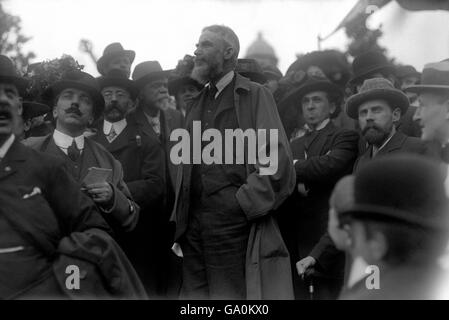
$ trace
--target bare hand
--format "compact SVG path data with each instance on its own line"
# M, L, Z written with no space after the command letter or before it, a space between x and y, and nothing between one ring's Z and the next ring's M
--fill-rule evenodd
M297 271L300 276L304 274L307 269L312 267L316 264L316 260L312 257L311 256L307 256L296 263L296 265Z
M85 186L87 192L93 200L97 203L103 204L107 203L111 201L113 197L113 190L111 186L108 182L102 182L100 183L96 183L88 185Z

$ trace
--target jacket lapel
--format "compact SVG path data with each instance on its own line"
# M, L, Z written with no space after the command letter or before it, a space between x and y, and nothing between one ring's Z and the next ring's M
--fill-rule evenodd
M135 120L139 127L142 132L148 136L152 136L158 140L160 142L161 142L158 136L148 121L146 116L141 107L136 108Z
M8 151L5 156L0 163L0 180L2 180L18 171L19 164L24 162L27 158L26 153L26 147L21 144L16 138Z
M403 145L407 137L407 136L400 132L396 131L396 132L391 138L389 142L380 150L377 152L376 156L380 155L384 155L402 148Z

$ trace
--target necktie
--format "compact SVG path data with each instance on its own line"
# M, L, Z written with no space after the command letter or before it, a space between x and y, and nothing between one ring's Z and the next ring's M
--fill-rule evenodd
M68 155L71 160L75 162L79 159L80 155L80 151L77 146L74 138L70 147L69 145L67 152L68 150Z
M112 142L115 138L117 135L116 131L114 130L114 126L111 126L111 129L108 135L107 136L107 140L110 142Z
M218 91L218 90L215 85L214 86L211 82L209 88L209 99L211 100L215 100L215 96Z

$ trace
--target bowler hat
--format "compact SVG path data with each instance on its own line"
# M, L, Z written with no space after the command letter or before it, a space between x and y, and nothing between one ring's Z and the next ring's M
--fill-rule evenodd
M159 62L157 61L146 61L137 65L134 70L132 74L132 79L135 81L138 88L140 90L148 83L155 80L163 78L168 78L170 74L171 70L163 70Z
M449 91L449 59L439 62L426 64L423 70L421 78L420 84L407 87L405 90L406 91L419 93L423 91L436 90L440 90Z
M354 185L354 205L339 213L342 218L352 218L361 220L384 221L403 223L424 228L449 230L449 213L448 200L445 189L446 168L431 160L418 155L406 154L395 154L370 161L359 169L356 175Z
M349 84L354 84L358 82L361 82L372 74L378 72L386 71L394 73L394 67L380 51L369 51L359 55L355 58L352 64L353 73L353 77L349 80Z
M133 100L137 97L138 91L134 81L128 79L126 75L123 71L114 69L110 71L107 75L97 78L98 83L100 92L104 87L114 86L122 88L126 90L130 95Z
M420 78L421 75L413 66L409 65L405 65L403 66L398 66L396 69L396 74L397 78L401 79L406 77L415 76L419 78Z
M389 103L392 110L396 108L400 108L402 116L406 112L409 106L409 101L406 95L402 91L395 89L393 85L389 80L382 78L374 78L365 80L358 93L349 98L346 103L346 111L350 118L358 120L358 109L361 104L367 101L380 99L385 100Z
M103 112L104 106L104 101L103 97L100 92L97 82L95 78L89 74L78 70L73 70L75 71L70 71L64 74L60 80L56 82L45 91L45 96L51 99L55 99L59 93L65 89L70 88L75 88L87 92L91 97L93 101L94 105L94 115L95 119L99 118Z
M326 78L317 76L306 76L306 77L302 84L295 90L286 97L282 102L282 104L287 104L287 105L295 103L298 104L306 94L316 91L323 91L327 93L333 97L335 101L336 105L336 110L332 113L331 117L337 116L341 110L340 105L343 94L339 87Z
M23 101L22 105L23 109L22 118L25 120L31 119L36 117L41 116L51 111L51 108L47 105L45 104L32 101Z
M266 80L265 76L261 67L257 61L253 59L238 59L237 64L235 71L243 76L248 78L252 81L262 84L266 82Z
M23 95L28 85L28 81L20 76L14 66L12 61L7 57L3 55L0 55L0 82L4 82L14 84L17 88L20 93Z
M108 63L114 58L120 56L127 56L132 64L135 58L135 52L131 50L125 50L121 44L117 42L109 44L105 49L104 48L103 55L98 59L97 64L97 68L98 72L102 75L105 75L105 70L104 70Z

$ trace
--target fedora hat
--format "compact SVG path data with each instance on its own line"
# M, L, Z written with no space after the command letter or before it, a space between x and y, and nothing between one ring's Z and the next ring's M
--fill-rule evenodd
M252 81L257 83L262 84L266 82L266 78L261 67L257 61L253 59L238 59L237 64L235 71L243 76L248 78Z
M431 90L433 91L438 90L442 90L449 91L449 59L438 62L426 64L423 70L421 78L420 84L407 87L405 91L418 93Z
M104 70L108 63L114 58L120 56L127 56L132 64L135 58L135 52L132 50L125 50L121 44L117 42L109 44L105 49L104 48L103 55L98 59L97 64L97 68L98 72L102 75L105 75L105 70Z
M136 88L135 82L127 78L125 73L120 70L111 70L107 75L97 78L98 83L100 92L106 87L114 86L122 88L126 90L130 95L133 100L137 97L138 93L137 86Z
M349 98L346 103L346 112L348 116L354 119L358 120L358 109L361 104L367 101L381 99L387 101L392 109L399 107L403 116L409 107L409 101L406 95L402 91L395 89L393 85L389 80L382 78L373 78L365 80L358 93Z
M349 84L353 85L358 82L361 82L368 77L374 73L379 72L385 71L390 72L394 74L394 67L380 51L368 51L368 52L361 54L355 58L352 64L353 73L353 77L349 80Z
M97 120L101 115L103 111L105 103L103 97L100 92L97 82L95 78L89 74L78 70L65 73L60 80L56 82L45 91L45 97L54 100L60 92L61 93L64 89L71 88L75 88L87 92L91 97L93 101L94 105L94 116Z
M25 120L31 119L36 117L41 116L51 111L51 108L47 105L42 103L31 101L23 101L22 105L23 109L22 118Z
M7 57L3 55L0 55L0 82L10 83L15 85L22 96L24 94L28 85L28 81L20 76L13 64L13 62Z
M354 186L354 204L339 214L341 217L375 221L385 221L409 224L424 228L449 230L449 213L448 200L445 189L446 168L431 160L418 155L406 154L396 154L370 161L359 169L355 177Z
M146 61L137 65L134 70L132 74L132 78L135 82L139 90L140 90L148 83L157 79L168 78L172 70L163 70L159 62L157 61Z
M301 85L296 89L291 92L281 103L283 105L289 105L294 103L298 104L306 94L316 91L323 91L334 97L336 105L336 110L331 114L331 118L337 116L341 110L340 105L343 94L339 87L326 78L317 76L306 76Z

